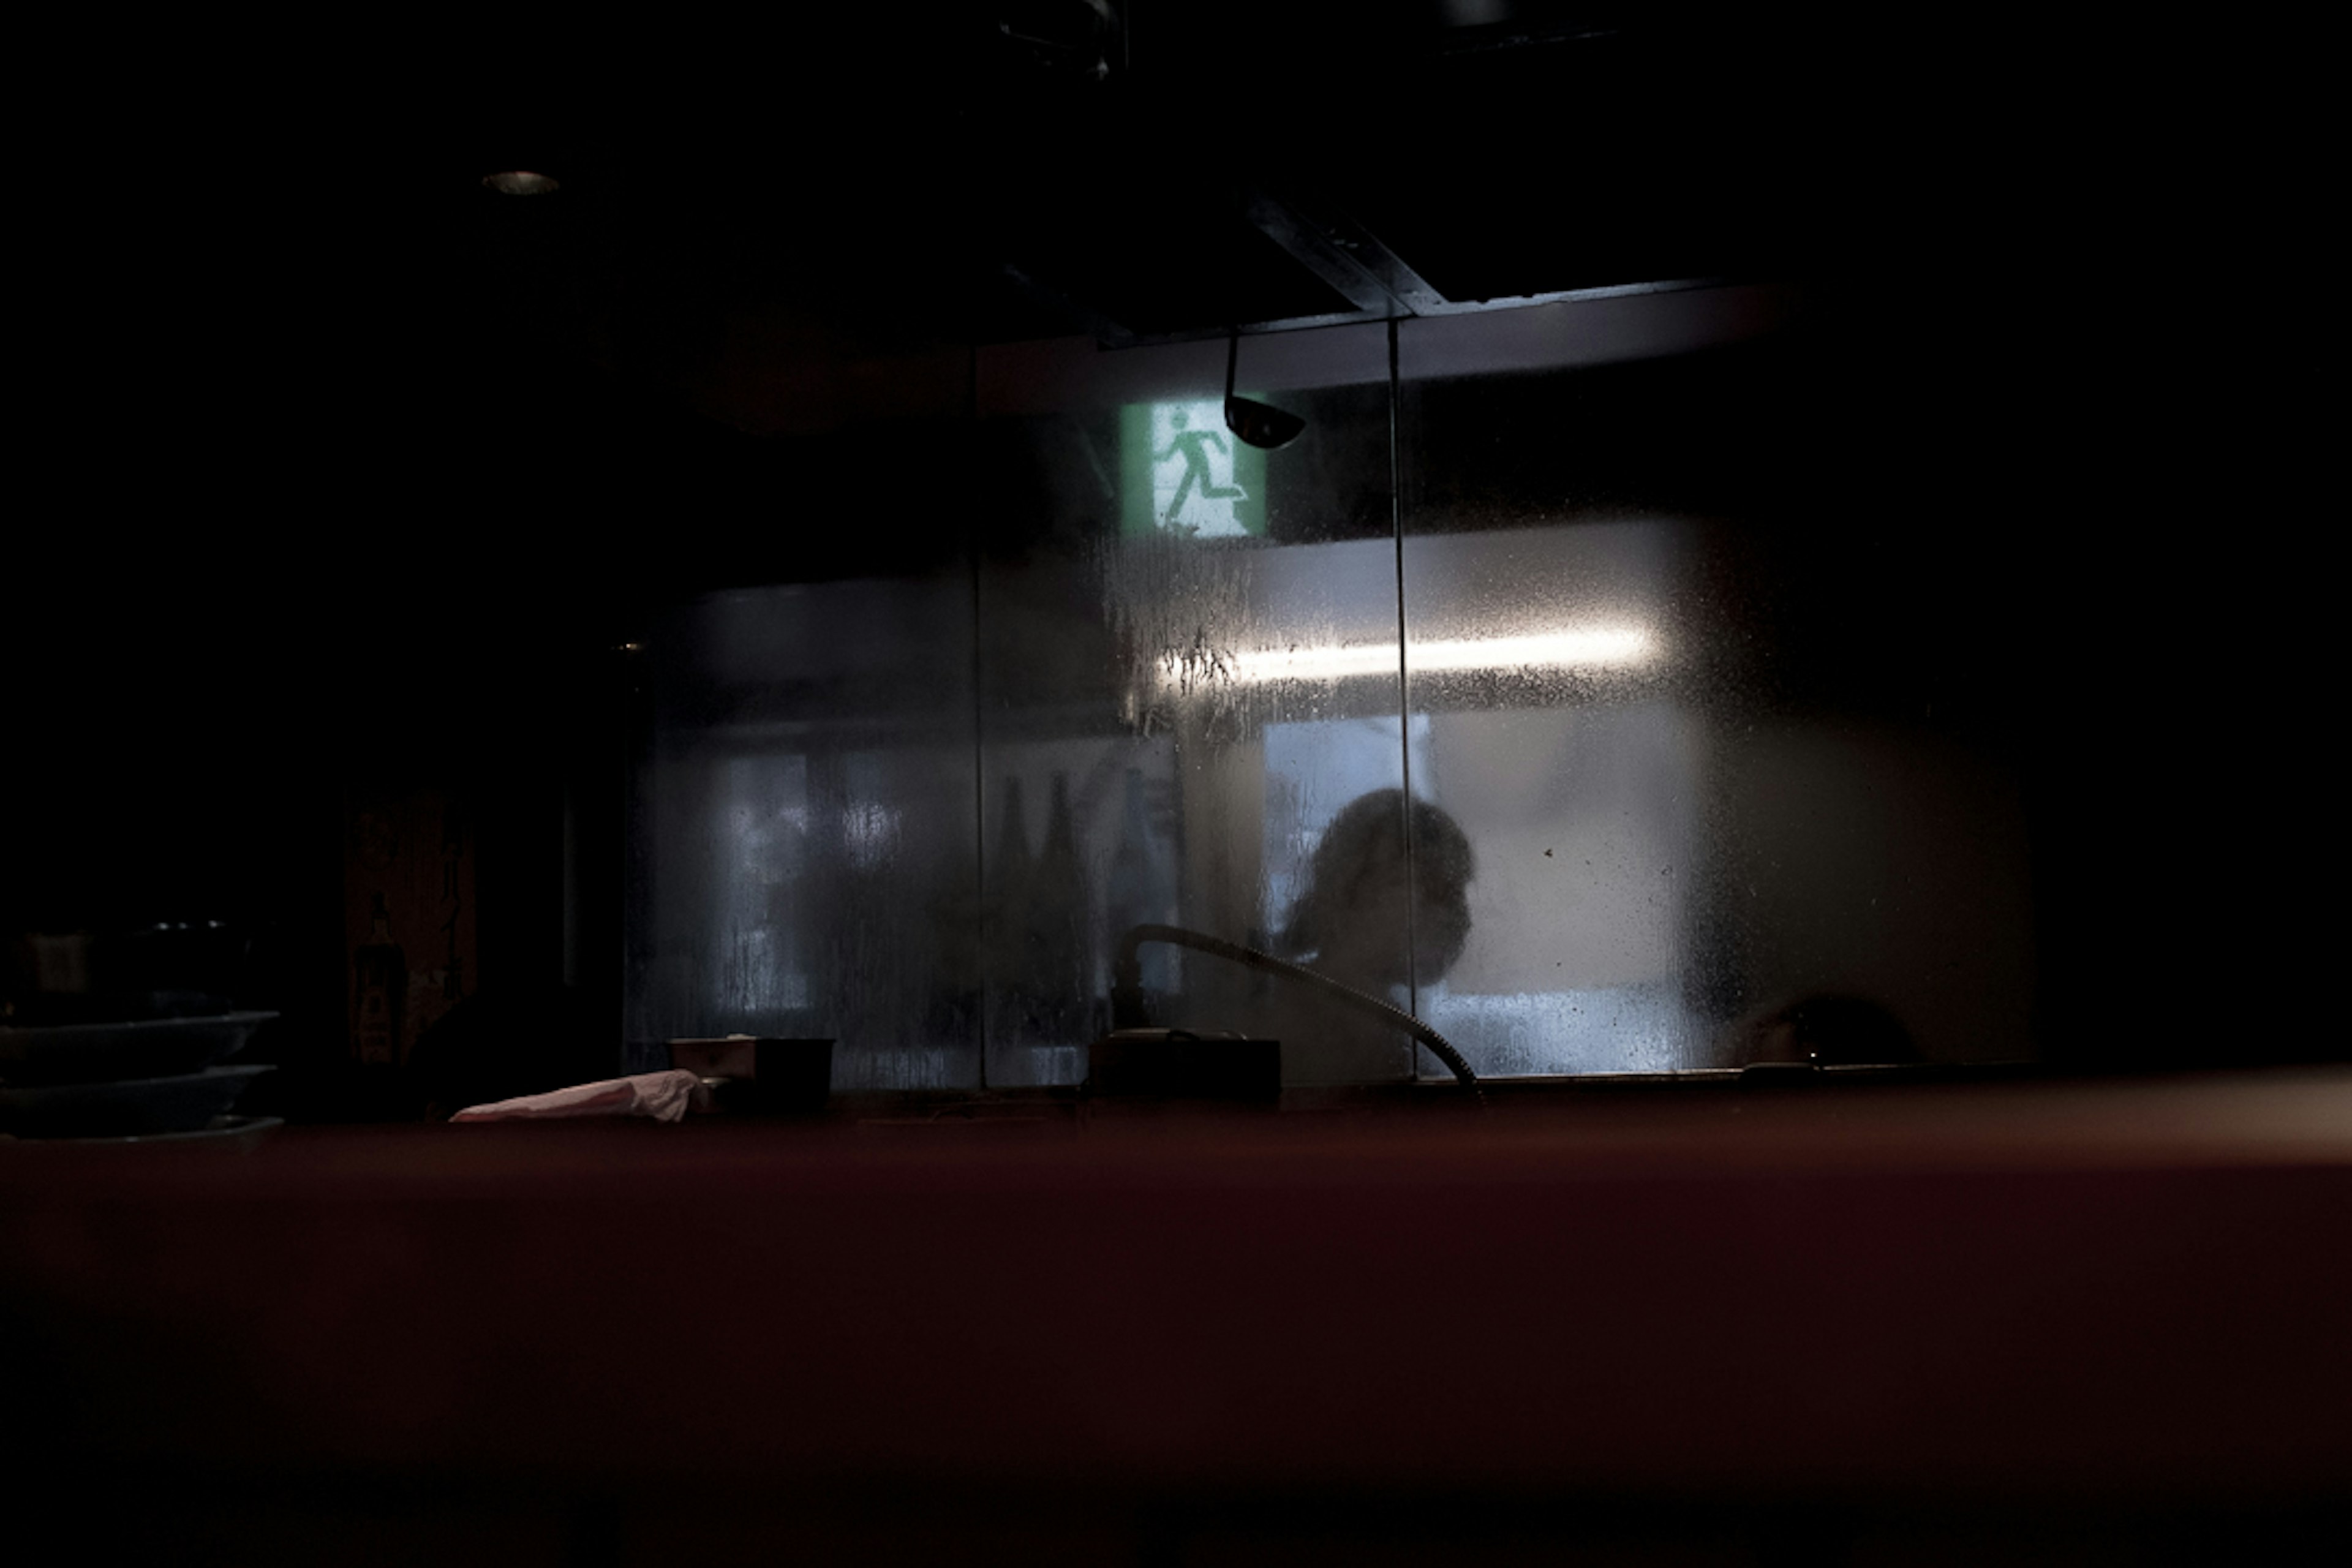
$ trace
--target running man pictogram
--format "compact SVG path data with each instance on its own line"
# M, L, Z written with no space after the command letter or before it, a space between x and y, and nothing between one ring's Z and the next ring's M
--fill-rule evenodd
M1191 430L1188 412L1179 407L1171 416L1176 431L1167 449L1153 456L1154 467L1181 453L1186 468L1174 497L1161 516L1162 526L1172 526L1197 480L1202 497L1211 500L1246 500L1246 492L1237 485L1219 486L1214 483L1205 445L1213 442L1221 453L1231 452L1222 436L1212 430Z

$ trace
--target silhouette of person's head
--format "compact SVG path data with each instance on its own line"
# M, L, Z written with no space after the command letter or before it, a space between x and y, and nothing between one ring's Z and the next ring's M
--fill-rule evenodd
M1452 817L1432 803L1416 799L1410 804L1411 858L1406 854L1407 806L1403 792L1393 788L1369 793L1344 806L1326 829L1310 862L1308 879L1282 936L1285 948L1332 977L1374 993L1409 981L1426 984L1438 979L1458 960L1471 929L1466 889L1475 872L1471 842ZM1413 953L1408 969L1404 941L1409 921Z
M1180 432L1189 427L1189 416L1187 411L1181 408L1171 411L1171 422L1174 428Z

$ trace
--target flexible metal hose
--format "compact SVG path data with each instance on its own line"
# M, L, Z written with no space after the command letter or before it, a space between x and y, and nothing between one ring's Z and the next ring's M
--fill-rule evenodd
M1434 1029L1410 1014L1323 974L1247 946L1181 927L1149 922L1130 929L1121 940L1114 970L1113 995L1114 1026L1131 1027L1142 1025L1142 995L1139 951L1145 942L1160 942L1192 949L1306 984L1351 1009L1408 1033L1438 1058L1483 1108L1485 1100L1474 1072L1460 1052Z

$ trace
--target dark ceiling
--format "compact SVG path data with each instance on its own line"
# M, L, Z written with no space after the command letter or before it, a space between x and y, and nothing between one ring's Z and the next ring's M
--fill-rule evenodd
M659 384L694 378L730 334L760 336L770 354L891 355L934 346L1089 333L1107 343L1466 309L1564 291L1853 267L1858 228L1892 246L1900 192L1848 165L1873 151L1836 121L1879 89L1836 79L1817 36L1787 23L1726 25L1685 9L1489 0L1254 5L1226 0L928 0L810 16L801 8L707 34L486 37L449 57L419 58L411 93L380 58L366 62L382 122L358 125L330 87L321 111L349 128L352 158L306 172L332 186L352 251L331 264L380 298L340 302L336 315L390 317L403 334L462 320L473 334L522 332L587 367ZM498 196L478 180L506 167L552 174L562 189L544 196Z
M340 14L300 28L192 20L118 37L96 28L25 55L58 79L60 104L24 148L27 175L54 203L32 231L52 266L58 380L134 420L158 404L217 420L228 405L362 422L452 398L503 409L562 395L643 398L750 429L711 389L725 365L868 363L965 345L1086 333L1106 344L1486 307L1573 290L1736 278L1981 293L1988 280L2059 271L2100 201L2080 200L2079 138L2054 132L2079 106L2039 79L2080 80L2043 34L1929 19L1833 27L1802 10L1503 0L901 0L901 4L782 7L712 22L477 6L454 18ZM503 197L479 182L515 167L555 176L554 195Z
M2156 264L2182 273L2216 256L2268 265L2286 247L2242 241L2289 226L2315 139L2265 130L2273 101L2231 104L2218 63L2153 60L2147 35L1968 12L1860 21L1812 8L1524 0L907 0L690 18L479 6L448 17L341 13L297 26L194 17L125 30L82 21L27 32L22 56L51 90L18 150L57 381L131 419L296 387L304 416L422 396L489 396L509 373L667 396L703 380L733 342L772 361L858 360L1083 331L1107 343L1482 307L1574 290L1715 279L1774 279L1936 302L1936 321L1991 321L2032 293L2047 319L2075 315L2060 290L2115 296ZM500 197L479 180L509 167L555 175L554 195Z

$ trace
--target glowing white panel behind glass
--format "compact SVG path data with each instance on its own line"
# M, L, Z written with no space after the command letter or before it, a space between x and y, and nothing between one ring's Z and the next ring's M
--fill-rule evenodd
M1659 651L1659 638L1645 626L1611 626L1560 630L1517 637L1422 641L1410 645L1411 665L1419 671L1507 671L1517 669L1597 670L1631 668L1652 662ZM1396 647L1392 642L1260 650L1234 655L1227 669L1239 681L1319 680L1395 672L1399 665Z

